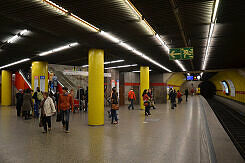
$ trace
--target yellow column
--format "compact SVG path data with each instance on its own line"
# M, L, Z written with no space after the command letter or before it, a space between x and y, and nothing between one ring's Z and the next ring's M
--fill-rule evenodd
M32 62L32 88L35 92L36 88L34 88L34 85L35 79L38 80L38 86L40 89L40 76L44 76L45 78L45 92L48 92L48 63L46 62L45 62L36 61Z
M88 125L95 126L100 125L104 125L104 51L100 49L90 49L89 52L89 66L88 85Z
M149 67L145 67L141 66L140 69L140 91L141 95L140 93L141 101L140 99L141 103L140 101L141 105L141 109L142 109L146 108L144 106L144 102L142 96L143 92L145 89L149 89Z
M2 70L2 79L1 94L1 103L3 106L7 106L11 105L12 89L12 73L10 71Z

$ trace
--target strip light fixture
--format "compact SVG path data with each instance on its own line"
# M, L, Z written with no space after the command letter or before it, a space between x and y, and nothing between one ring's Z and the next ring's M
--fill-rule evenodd
M30 58L25 58L27 59L24 59L11 63L0 67L0 69L6 68L11 66L16 65L21 63L26 62L30 60Z
M114 60L116 61L112 61L104 62L104 65L109 64L117 63L122 62L124 62L124 60ZM89 67L89 65L84 65L81 67L86 68L84 67Z
M169 72L173 72L167 68L159 63L150 58L144 54L140 52L126 43L125 43L121 40L120 39L115 37L109 33L104 31L93 25L84 20L72 13L58 5L53 2L49 0L40 0L43 2L48 6L52 8L58 13L63 13L61 14L66 15L69 17L73 20L77 22L79 22L84 25L88 28L93 31L98 32L104 37L119 45L128 50L133 52L135 54L145 59L159 67ZM152 27L149 24L146 20L142 18L142 16L132 4L130 1L126 1L130 6L134 8L134 11L137 11L138 15L149 29L151 29L151 30L154 36L156 34ZM44 55L48 55L45 53L41 54ZM47 53L50 54L50 53L51 52Z
M140 71L131 71L135 73L140 73ZM149 72L153 71L151 70L150 68Z
M47 51L37 54L39 56L44 56L54 53L68 49L76 46L80 44L76 42L73 43L67 44L67 45L56 48L51 50Z
M139 19L143 21L146 26L152 31L152 33L161 44L163 48L167 51L168 54L169 52L169 48L166 43L166 42L162 40L160 36L155 31L146 20L133 4L129 1L131 0L125 0L128 5L134 12L139 18ZM175 63L183 70L181 71L186 71L186 70L182 64L181 63L181 62L176 60Z
M25 29L21 31L17 34L7 40L6 43L13 43L20 39L21 37L22 36L28 32L28 31L29 30Z
M217 13L219 5L220 0L215 0L214 6L213 9L213 13L211 19L210 27L209 30L207 43L205 52L204 57L203 65L202 66L202 70L205 70L207 65L209 54L210 46L212 38L213 33L215 26L217 17Z
M178 66L183 70L181 71L186 71L186 70L179 60L174 60L176 64L177 62Z
M125 65L112 67L105 68L105 70L112 69L125 68L129 67L133 67L137 66L137 64L133 64L131 65Z

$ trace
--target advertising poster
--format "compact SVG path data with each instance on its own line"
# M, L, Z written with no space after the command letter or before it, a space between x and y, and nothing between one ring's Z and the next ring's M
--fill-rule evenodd
M33 88L35 92L37 90L35 89L39 86L38 81L38 76L35 76L34 79L34 88Z
M45 92L45 76L40 76L40 91Z

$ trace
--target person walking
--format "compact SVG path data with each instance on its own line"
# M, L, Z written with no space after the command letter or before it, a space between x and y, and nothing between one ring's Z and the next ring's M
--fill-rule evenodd
M150 108L153 107L151 108L156 109L154 105L154 103L152 91L151 89L148 89L148 93L147 94L149 98L150 104Z
M131 89L128 93L128 99L130 103L129 107L128 105L128 110L130 110L131 106L133 111L134 109L134 103L133 105L134 101L135 99L136 101L135 91L134 93L133 88L131 88Z
M180 93L179 89L177 92L178 104L180 104L182 100L181 96L182 97L181 91Z
M118 109L119 111L118 98L118 92L117 94L115 86L112 90L111 99L111 112L112 120L111 124L118 124L117 111Z
M43 96L41 92L40 93L40 89L41 88L37 87L35 92L34 93L32 97L34 100L34 117L37 118L39 117L39 106L42 100L43 100Z
M30 116L30 111L32 110L33 106L32 96L31 93L30 89L26 89L24 92L23 97L22 112L22 114L25 118L25 120L31 119Z
M21 111L21 107L23 103L23 90L21 89L20 88L17 94L16 92L16 99L17 103L16 104L17 116L20 117Z
M88 88L87 86L84 97L85 103L84 112L87 112L88 108Z
M149 99L151 98L149 98L147 90L145 89L143 92L142 96L143 98L145 109L145 116L151 115L150 110L150 103Z
M67 133L71 132L69 130L69 120L70 110L71 108L73 113L73 105L72 96L68 93L68 89L67 87L63 87L62 89L63 93L59 95L58 106L58 111L60 112L62 119L63 128L64 128L66 133Z
M47 133L47 130L50 131L51 131L51 117L56 111L54 103L52 98L48 96L48 93L46 92L43 93L43 98L44 98L40 105L41 111L41 120L43 125L43 129L44 129L43 133ZM48 129L47 128L48 125Z
M185 90L186 102L188 101L188 95L189 93L188 88L186 89Z
M171 108L172 109L174 109L176 106L176 94L177 96L175 89L171 89L169 96L170 96Z

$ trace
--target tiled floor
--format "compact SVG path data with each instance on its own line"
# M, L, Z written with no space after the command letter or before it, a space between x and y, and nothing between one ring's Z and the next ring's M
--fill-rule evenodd
M133 162L142 163L148 162L153 163L194 163L201 162L200 139L200 120L201 112L197 104L198 98L194 97L187 103L184 102L174 110L170 109L168 104L158 105L156 110L152 110L152 116L145 118L143 110L129 110L125 107L120 107L120 121L118 125L111 125L109 117L105 116L105 125L98 127L91 127L87 125L87 114L83 113L72 114L70 120L71 133L68 134L64 133L60 123L55 122L55 117L53 117L51 133L43 134L38 126L38 120L24 120L16 117L15 107L0 107L0 162L21 162L26 163L47 162L51 163L56 162L89 162L93 163L102 162L129 163Z

